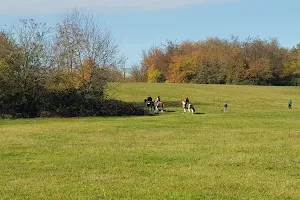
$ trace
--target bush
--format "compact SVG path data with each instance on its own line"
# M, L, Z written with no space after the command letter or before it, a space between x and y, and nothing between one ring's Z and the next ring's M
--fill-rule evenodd
M34 98L26 97L26 101L22 100L21 95L3 96L0 99L1 104L0 107L1 118L14 118L43 117L77 117L100 116L137 116L146 115L147 113L144 108L144 104L131 103L115 100L108 100L103 98L104 94L102 93L85 93L79 90L73 89L62 91L45 92L43 97L42 97L37 101L30 100Z
M85 93L75 90L69 90L64 92L59 92L49 96L50 98L46 101L47 105L43 111L43 113L48 112L50 116L73 117L101 116L126 116L137 115L139 116L147 114L142 105L134 103L130 103L124 102L117 100L105 100L102 93Z
M293 78L291 81L291 85L294 86L299 86L300 84L300 78Z
M1 117L3 119L14 119L14 117L10 114L2 114Z

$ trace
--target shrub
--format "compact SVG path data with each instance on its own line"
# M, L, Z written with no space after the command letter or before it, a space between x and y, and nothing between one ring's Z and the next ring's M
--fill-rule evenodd
M102 93L85 93L76 89L67 89L69 90L59 91L45 92L43 97L38 100L35 100L29 96L22 100L21 95L2 96L0 99L1 104L0 109L1 117L6 118L14 118L43 117L76 117L99 116L129 116L134 115L139 116L147 114L143 104L131 103L115 100L103 98L104 94Z

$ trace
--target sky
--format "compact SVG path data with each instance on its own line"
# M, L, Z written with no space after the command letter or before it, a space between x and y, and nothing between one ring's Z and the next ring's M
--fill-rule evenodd
M73 10L74 8L88 12L92 12L99 20L99 24L104 24L111 32L116 41L120 46L120 52L127 58L126 67L129 67L140 62L142 51L147 50L154 46L159 46L169 40L179 42L187 40L195 41L204 40L209 37L218 37L222 39L228 39L232 36L237 36L241 41L248 37L257 37L264 39L277 38L281 46L291 48L300 42L300 11L300 0L185 0L78 0L0 0L0 28L5 28L17 23L19 19L27 18L31 18L37 21L46 23L50 26L54 26L65 13Z

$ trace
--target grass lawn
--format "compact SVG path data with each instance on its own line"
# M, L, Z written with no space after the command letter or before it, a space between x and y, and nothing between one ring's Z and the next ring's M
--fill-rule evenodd
M199 199L271 199L300 199L300 87L232 86L226 85L160 84L159 84L130 83L126 84L111 84L107 91L111 97L127 101L141 102L150 94L155 99L159 94L166 107L166 112L155 116L129 117L81 118L0 120L0 199ZM196 109L196 114L184 114L179 101L188 97ZM293 101L293 111L286 108L290 97ZM222 113L224 101L228 102L228 113Z

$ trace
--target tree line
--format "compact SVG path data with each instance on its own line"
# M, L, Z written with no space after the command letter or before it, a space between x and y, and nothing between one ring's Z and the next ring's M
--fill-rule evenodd
M50 27L43 23L39 23L32 19L22 19L16 26L0 31L0 117L7 116L20 117L57 116L68 116L129 115L141 115L146 113L142 107L134 103L126 103L106 98L104 91L108 82L157 82L180 83L215 84L243 84L266 85L300 85L300 44L290 49L281 46L276 38L265 40L258 38L248 38L242 41L235 37L228 39L210 38L200 41L187 41L179 42L169 41L157 47L153 47L143 52L142 59L139 64L126 68L126 59L121 55L120 49L111 32L99 23L95 16L74 10L62 17L55 27Z
M142 82L157 82L180 83L215 84L231 84L266 85L300 85L300 44L290 49L281 46L276 38L272 38L268 40L263 40L258 37L252 38L248 38L242 41L235 37L228 39L229 40L217 38L207 38L206 40L194 42L192 41L186 41L179 43L169 41L158 47L153 47L148 50L143 52L143 57L141 63L132 67L130 73L131 81Z
M16 25L8 29L0 31L0 117L8 117L71 116L119 115L140 115L144 114L143 109L134 104L126 103L115 100L109 100L105 97L104 90L108 82L119 81L122 75L119 69L124 65L125 59L120 53L119 48L112 36L111 32L107 29L99 24L93 16L76 10L69 13L65 14L55 27L49 27L44 23L39 23L32 19L23 19Z

